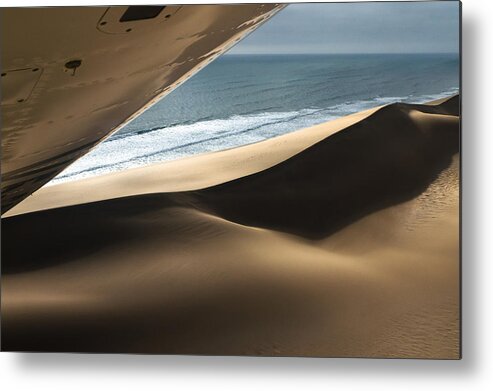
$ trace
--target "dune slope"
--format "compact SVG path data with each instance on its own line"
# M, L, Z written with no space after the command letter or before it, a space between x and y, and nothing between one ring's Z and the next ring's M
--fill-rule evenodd
M37 200L39 210L2 219L2 349L8 350L278 355L459 358L459 97L427 105L392 104L372 111L336 129L330 123L282 139L280 148L265 153L265 142L226 152L223 181L205 188L171 192L127 191L124 172L104 190L107 198L89 202L87 194L96 181L54 186L71 201L56 199L60 206ZM185 165L205 173L210 160L211 176L216 176L218 154L187 159ZM157 167L149 168L155 178ZM130 172L127 183L135 181Z

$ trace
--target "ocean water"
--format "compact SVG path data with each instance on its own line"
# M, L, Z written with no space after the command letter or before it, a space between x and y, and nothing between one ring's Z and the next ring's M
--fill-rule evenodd
M50 184L64 182L164 161L168 161L203 153L222 150L260 141L376 106L398 101L421 103L457 93L459 89L459 56L454 54L357 54L351 55L226 55L215 61L143 114L58 175Z

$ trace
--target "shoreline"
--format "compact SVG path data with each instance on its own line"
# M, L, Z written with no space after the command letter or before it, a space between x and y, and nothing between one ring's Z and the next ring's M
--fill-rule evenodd
M343 357L460 358L459 318L459 96L423 105L393 104L248 146L90 179L43 188L12 211L38 210L3 219L2 282L2 349L9 351L58 351L234 355Z
M166 161L109 173L97 176L45 186L4 214L5 218L29 212L104 200L110 198L116 198L158 192L172 192L196 190L212 186L258 172L270 168L322 140L366 118L387 105L382 105L317 125L302 129L266 140L218 151L203 153L171 161ZM437 105L459 95L454 95L427 102L426 105ZM229 167L217 177L208 178L207 176L224 168ZM251 160L258 158L260 161L258 165L251 165ZM111 195L103 189L106 187L112 188ZM271 149L275 149L277 154L267 155ZM250 166L240 167L247 162ZM125 182L124 187L118 185Z
M452 89L437 94L418 97L379 97L367 100L358 100L351 102L341 102L325 108L307 108L291 111L260 112L243 115L239 114L224 118L201 119L187 124L175 124L165 127L157 126L135 132L122 132L115 135L79 161L52 181L50 185L88 178L162 162L167 162L213 152L235 148L269 139L281 135L322 124L360 112L396 102L420 104L458 94L458 89ZM128 150L128 145L135 146L135 153ZM190 144L183 140L193 140Z

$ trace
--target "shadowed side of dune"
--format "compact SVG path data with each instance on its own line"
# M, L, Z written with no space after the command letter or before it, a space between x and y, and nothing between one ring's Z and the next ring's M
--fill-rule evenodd
M109 246L114 247L123 242L139 242L143 234L135 223L141 216L172 207L183 207L201 210L244 225L273 229L313 239L323 238L373 211L409 200L423 191L450 162L453 154L457 153L459 146L459 118L447 115L458 102L458 97L454 97L438 106L395 104L384 107L366 119L331 136L289 159L265 171L202 190L179 193L163 193L128 197L31 213L3 219L2 269L4 273L20 272L66 262ZM413 110L425 118L412 119L410 114Z
M459 118L449 114L458 110L458 95L438 106L395 104L384 107L369 117L339 132L272 168L234 181L191 193L191 205L198 207L227 219L248 225L280 230L315 239L323 238L350 223L376 210L411 199L423 191L451 161L451 156L459 151Z
M381 237L403 225L394 215L407 216L408 206L387 216L385 208L417 198L433 183L439 183L433 191L446 192L455 187L436 181L459 149L459 121L454 112L458 97L434 106L401 104L385 106L363 120L327 138L279 164L258 173L198 191L140 195L35 212L2 219L2 350L283 355L355 356L457 357L457 211L453 203L430 224L419 224L395 241L375 242L372 252L366 253L364 246L352 253L353 244L369 231L381 229ZM337 252L313 239L337 237ZM445 180L457 182L457 169ZM343 252L340 243L349 243Z
M456 94L456 95L440 99L436 101L430 102L428 104L420 105L425 111L430 110L433 112L440 114L447 114L455 116L460 116L461 108L461 98L460 94Z

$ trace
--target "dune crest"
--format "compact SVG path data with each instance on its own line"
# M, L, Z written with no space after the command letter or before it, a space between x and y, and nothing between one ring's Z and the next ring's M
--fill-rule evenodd
M2 348L6 350L33 350L216 354L459 358L459 96L426 105L393 104L258 144L176 162L107 176L106 188L87 194L100 178L48 187L16 208L18 215L2 219ZM191 169L179 186L180 171L171 179L165 176L171 168ZM147 170L157 184L142 177L143 187L136 191L134 186ZM198 178L209 170L213 178ZM58 193L55 201L48 195Z

